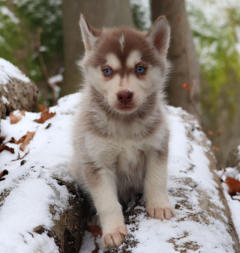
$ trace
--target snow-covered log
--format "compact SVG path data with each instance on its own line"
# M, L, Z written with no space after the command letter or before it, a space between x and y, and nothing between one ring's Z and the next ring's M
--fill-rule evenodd
M13 154L5 150L0 153L0 173L6 170L0 181L0 252L23 253L33 252L56 253L61 252L68 253L77 252L89 212L88 206L82 197L76 194L74 185L67 171L67 165L71 152L71 127L73 114L76 110L76 106L81 97L79 93L61 99L58 105L50 109L50 113L56 111L56 115L41 124L33 120L40 118L40 114L27 112L17 124L10 124L9 116L1 122L2 134L6 136L6 141L12 138L18 140L29 131L35 133L32 139L22 152L20 144L8 143L9 147L13 148L16 153ZM215 166L215 159L211 151L210 143L199 127L196 121L188 114L178 108L168 107L170 132L169 185L170 200L176 211L176 217L169 221L160 221L146 217L145 207L140 203L129 205L125 215L129 233L124 244L118 250L114 250L110 252L157 253L162 252L167 253L182 252L221 253L225 252L234 253L240 252L239 244L236 232L234 228L229 209L221 189L220 181L214 172ZM80 253L89 253L93 251L95 246L90 233L86 232ZM102 252L100 238L97 240L100 248L98 252Z
M0 57L0 118L4 118L10 112L17 109L21 109L31 111L35 110L37 99L37 87L31 82L29 78L24 75L19 69L9 62Z
M167 253L183 252L220 253L228 252L231 253L240 253L239 241L227 203L223 193L219 177L215 174L216 164L215 158L211 151L211 143L206 137L193 117L179 108L169 107L170 142L169 174L169 193L172 204L175 208L177 216L169 221L160 221L147 217L144 205L139 201L127 210L125 216L129 233L124 244L119 249L108 251L122 253L126 252L139 253L143 253L147 252L156 253L162 252ZM91 252L95 246L91 240L91 236L87 231L81 253ZM103 252L101 248L98 253Z
M18 123L11 125L9 116L1 122L2 131L2 135L6 136L5 141L6 145L14 150L14 154L4 149L0 154L0 248L0 252L8 253L57 253L61 252L68 253L78 253L87 219L90 213L88 204L67 173L67 163L71 152L70 137L70 128L74 106L78 99L76 95L61 100L58 106L51 108L49 114L56 111L56 115L41 124L33 120L40 119L40 113L36 113L26 112ZM35 134L23 151L21 148L21 143L16 144L27 132Z

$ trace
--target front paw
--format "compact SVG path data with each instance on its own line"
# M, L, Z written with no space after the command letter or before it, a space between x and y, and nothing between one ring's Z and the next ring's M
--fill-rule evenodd
M125 226L120 226L114 229L110 232L105 233L102 238L102 242L104 247L107 248L111 248L120 246L120 244L124 241L125 237L126 236L128 232Z
M168 220L175 216L175 214L174 209L170 206L169 205L165 206L151 205L152 206L147 206L147 209L146 207L147 212L150 217L162 220L166 219Z

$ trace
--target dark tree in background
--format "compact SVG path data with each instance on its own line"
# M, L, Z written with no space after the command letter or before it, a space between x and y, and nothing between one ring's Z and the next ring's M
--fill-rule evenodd
M79 25L79 21L80 13L83 13L89 23L95 27L107 27L123 25L133 26L131 10L129 0L83 0L63 0L63 15L64 37L64 58L65 63L64 82L62 86L62 95L69 94L75 92L80 88L81 81L81 74L78 67L76 63L81 57L83 54L83 46L80 31Z
M169 52L169 58L172 64L172 69L168 84L168 98L171 105L183 107L185 110L198 116L199 112L199 67L193 41L193 36L188 21L188 17L185 6L185 0L151 0L151 4L152 20L154 21L159 15L165 15L170 23L171 29L171 42Z

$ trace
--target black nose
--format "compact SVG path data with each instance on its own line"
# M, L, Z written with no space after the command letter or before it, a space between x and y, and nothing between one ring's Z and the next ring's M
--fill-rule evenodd
M117 93L117 95L118 101L122 104L126 105L132 102L133 94L134 93L128 90L123 90Z

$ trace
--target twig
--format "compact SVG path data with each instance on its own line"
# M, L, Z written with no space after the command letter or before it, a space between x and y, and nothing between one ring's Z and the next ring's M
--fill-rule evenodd
M21 160L26 157L29 153L29 151L27 151L21 158L20 153L18 153L18 157L15 159L10 161L16 161Z

